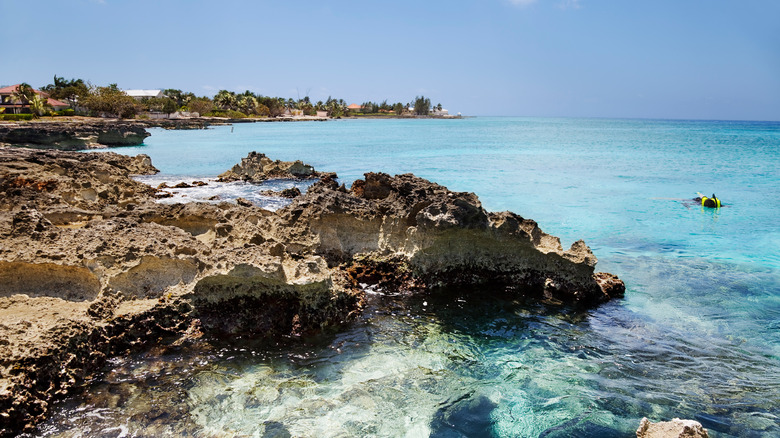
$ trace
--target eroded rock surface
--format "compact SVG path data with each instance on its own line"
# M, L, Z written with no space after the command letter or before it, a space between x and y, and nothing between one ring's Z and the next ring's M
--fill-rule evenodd
M66 395L113 356L148 346L187 342L205 335L292 336L347 322L362 310L365 285L414 291L437 286L495 284L518 294L549 300L592 304L623 294L623 283L611 274L594 273L595 257L581 240L565 251L558 239L541 231L535 222L507 212L485 212L475 194L455 192L415 176L370 173L348 190L327 174L285 208L273 213L251 205L194 203L169 205L155 203L155 189L131 180L130 174L155 172L148 157L0 148L0 347L0 436L32 430L46 415L52 402ZM249 162L235 172L252 180L279 176L310 177L321 175L302 163L285 164L251 153Z
M40 121L16 124L6 123L0 124L0 144L15 145L22 145L39 148L53 148L65 150L75 150L91 148L103 148L109 146L128 146L139 145L151 134L145 130L145 126L136 122L94 119L88 121L80 119L76 121L67 122L59 121Z
M279 212L279 227L288 231L289 241L324 257L333 264L355 262L355 256L370 254L370 258L362 258L361 264L391 263L400 264L409 272L408 283L410 289L425 287L491 284L511 287L519 294L569 302L598 303L623 294L624 286L615 276L605 273L594 274L596 258L584 242L577 241L567 250L563 249L558 238L544 233L535 222L510 212L492 213L485 211L474 193L459 193L410 174L393 177L380 173L367 173L364 180L357 180L348 192L332 183L316 183L307 193Z
M314 170L312 166L305 164L299 160L290 162L269 159L265 154L255 152L251 152L230 170L218 176L221 181L243 181L259 183L271 179L284 179L291 178L302 179L319 178L320 174Z
M654 423L650 422L647 418L643 418L636 433L637 438L709 438L708 431L699 422L691 420L683 420L675 418L671 421Z

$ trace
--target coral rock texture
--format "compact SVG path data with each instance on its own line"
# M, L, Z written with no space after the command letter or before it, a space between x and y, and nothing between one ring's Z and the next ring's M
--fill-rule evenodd
M683 420L675 418L671 421L654 423L650 422L647 418L643 418L636 433L637 438L709 438L707 429L703 428L699 422L691 420Z
M273 161L261 154L251 154L232 173L254 181L280 176L302 178L321 176L321 180L283 209L273 212L251 205L195 203L168 205L155 203L155 189L133 180L130 175L156 172L147 156L128 157L112 153L93 154L0 147L0 361L0 437L32 430L46 415L52 402L72 392L111 357L154 345L178 344L203 336L293 336L341 324L358 315L365 299L365 284L410 290L449 285L498 284L519 294L548 300L592 304L623 294L623 282L610 274L594 273L596 258L581 240L565 251L557 238L543 233L535 222L507 212L488 213L474 194L452 192L442 186L411 175L367 174L348 190L335 182L333 174L319 174L303 163Z
M312 166L305 164L301 161L287 162L276 160L272 160L261 153L251 152L230 170L218 176L221 181L237 181L262 182L269 179L280 178L296 178L300 179L315 178L319 176Z

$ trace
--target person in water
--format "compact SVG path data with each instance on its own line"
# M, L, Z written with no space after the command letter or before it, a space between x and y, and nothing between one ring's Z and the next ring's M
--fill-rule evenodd
M720 208L722 204L720 200L714 194L710 197L705 196L700 193L696 193L700 196L694 199L695 201L700 202L703 207L714 208Z

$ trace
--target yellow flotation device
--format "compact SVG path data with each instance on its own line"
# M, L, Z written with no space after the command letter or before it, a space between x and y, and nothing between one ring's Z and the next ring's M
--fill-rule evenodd
M720 208L721 206L721 202L713 193L712 197L701 196L701 204L703 207L714 208Z

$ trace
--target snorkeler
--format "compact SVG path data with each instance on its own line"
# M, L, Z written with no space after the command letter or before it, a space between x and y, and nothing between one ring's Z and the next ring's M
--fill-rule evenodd
M696 193L700 196L694 199L694 201L701 202L701 207L716 208L720 208L722 204L720 200L714 194L710 197L707 197L702 194L698 192Z

